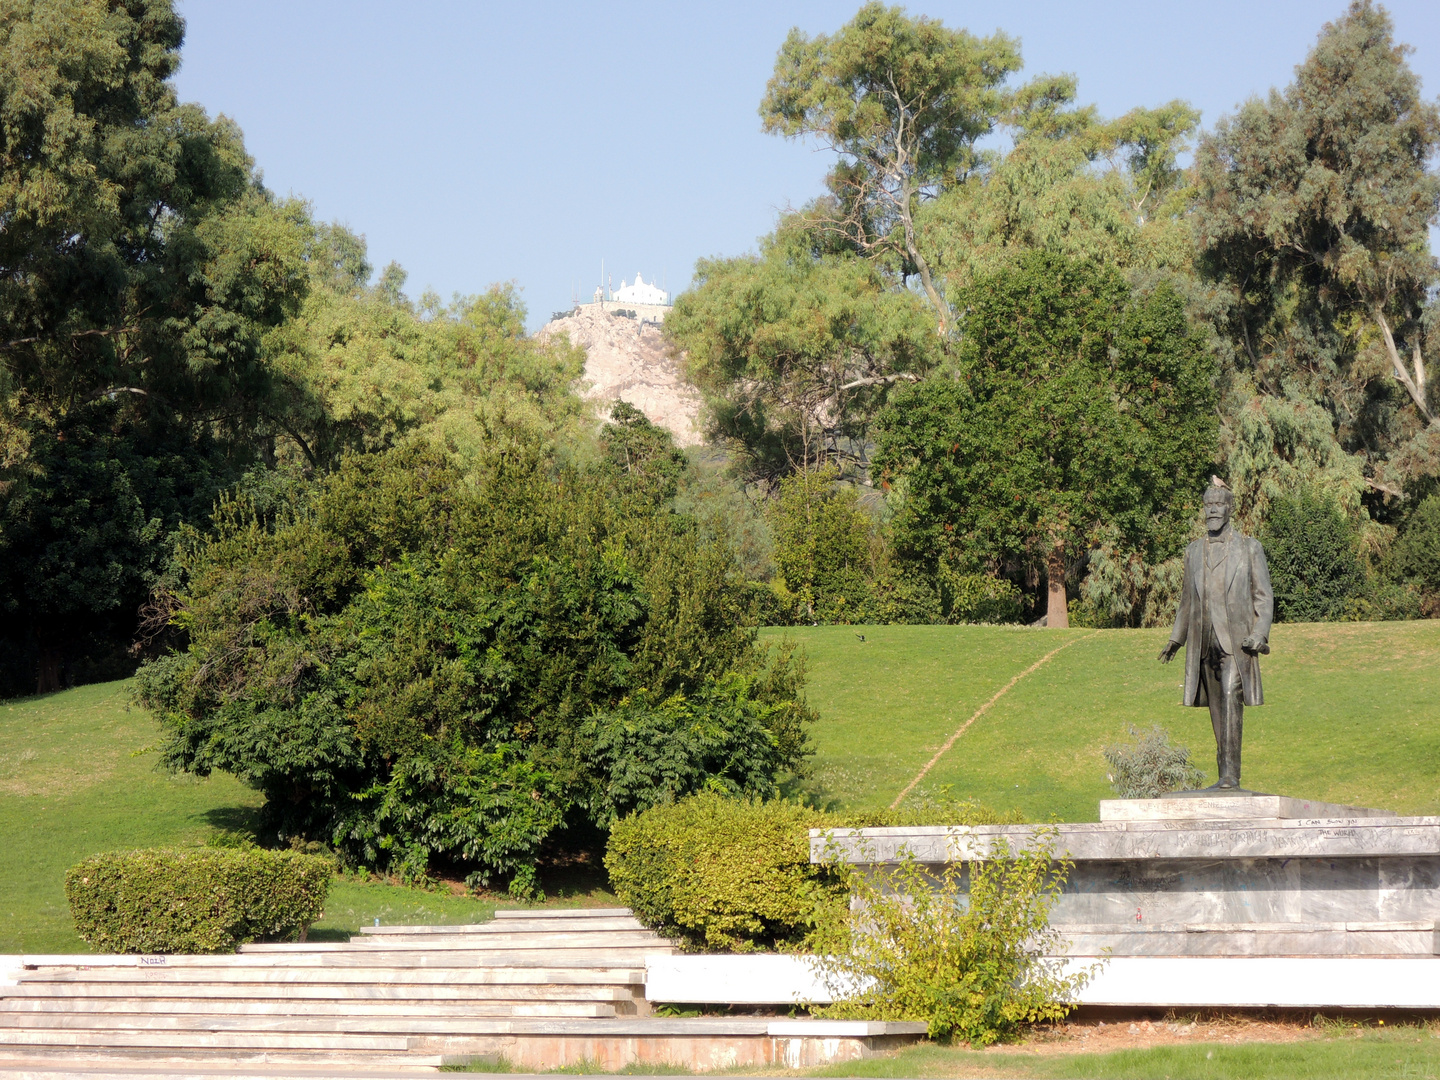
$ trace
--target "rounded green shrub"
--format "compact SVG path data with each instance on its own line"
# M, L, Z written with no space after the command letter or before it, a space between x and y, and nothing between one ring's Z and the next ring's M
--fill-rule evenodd
M1345 618L1350 607L1364 594L1367 584L1366 571L1359 554L1355 530L1334 499L1300 491L1297 495L1274 499L1261 536L1270 572L1277 621L1331 621Z
M1396 560L1401 574L1429 593L1440 592L1440 495L1431 495L1422 501L1411 515L1396 545Z
M850 828L929 824L966 825L997 822L997 815L970 801L924 800L909 808L846 814L827 813L783 800L765 801L728 798L718 792L707 791L618 820L611 828L605 862L613 889L643 924L676 940L686 950L744 952L801 946L826 915L843 902L848 890L833 868L810 863L809 830L815 828Z
M619 820L611 829L605 864L617 896L633 910L642 923L694 950L752 951L799 943L809 930L816 905L840 896L838 887L822 868L809 864L808 829L835 823L830 816L794 803L729 799L711 791Z
M75 926L82 939L99 951L122 953L231 953L240 944L262 939L295 938L322 915L333 867L326 857L253 848L233 849L197 848L140 850L97 854L70 868L64 886Z

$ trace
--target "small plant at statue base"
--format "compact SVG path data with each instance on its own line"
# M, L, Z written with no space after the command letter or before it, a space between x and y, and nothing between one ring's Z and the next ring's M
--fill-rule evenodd
M1033 845L1013 853L1003 839L997 838L986 861L965 864L948 862L938 874L906 851L897 865L865 868L834 864L853 896L849 909L833 908L812 939L816 954L812 961L832 995L833 1005L815 1010L816 1015L842 1019L926 1021L930 1038L960 1038L977 1047L1015 1037L1025 1025L1062 1019L1095 969L1063 974L1063 962L1046 956L1062 951L1060 934L1049 926L1048 915L1070 871L1070 861L1054 859L1054 831L1041 828Z
M1117 795L1124 799L1153 798L1172 792L1197 789L1204 779L1204 773L1191 762L1187 748L1174 744L1164 727L1156 725L1144 733L1132 726L1129 730L1131 742L1104 747L1103 754L1110 767L1107 777Z

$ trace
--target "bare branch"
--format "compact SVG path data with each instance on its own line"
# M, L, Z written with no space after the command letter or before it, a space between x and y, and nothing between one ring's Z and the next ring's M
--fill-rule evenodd
M114 337L134 332L139 328L133 325L108 328L102 328L71 332L67 336L72 342L77 339L91 336ZM55 334L45 334L13 339L7 342L0 343L0 351L12 349L21 345L36 343L60 336Z
M1380 329L1397 378L1405 388L1419 411L1427 423L1434 422L1434 417L1428 409L1423 391L1418 387L1399 355L1390 326L1379 304L1373 304L1371 313ZM1421 370L1423 380L1423 364Z
M1367 486L1373 489L1402 500L1405 498L1404 492L1400 490L1382 483L1368 477L1364 479Z
M854 380L839 387L838 391L845 391L865 386L891 383L902 380L907 381L919 381L921 376L911 373L896 373L891 375L868 377Z

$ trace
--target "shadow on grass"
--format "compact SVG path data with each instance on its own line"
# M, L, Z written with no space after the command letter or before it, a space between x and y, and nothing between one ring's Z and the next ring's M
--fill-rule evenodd
M335 928L312 928L307 933L306 939L307 943L348 943L352 936L351 931Z
M247 834L258 837L260 833L261 823L261 816L259 807L237 806L211 808L198 815L205 823L215 829L226 833Z

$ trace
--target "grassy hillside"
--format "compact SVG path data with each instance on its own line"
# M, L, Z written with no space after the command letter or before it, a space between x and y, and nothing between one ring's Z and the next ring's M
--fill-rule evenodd
M1097 801L1109 795L1101 749L1133 725L1165 724L1213 777L1213 743L1206 710L1178 707L1181 661L1164 668L1154 658L1166 638L1164 631L1061 631L975 627L821 627L786 631L803 642L810 661L810 701L820 711L812 786L822 798L847 807L887 805L956 729L1010 680L1063 643L1072 643L1005 693L940 759L920 790L947 785L1002 810L1016 808L1032 819L1094 820ZM245 827L259 802L258 795L225 775L203 780L166 775L155 768L156 723L142 710L129 706L128 684L112 682L0 705L0 953L84 950L71 925L62 889L64 870L89 853L123 848L200 842L217 829ZM1263 666L1268 705L1247 710L1243 781L1254 789L1414 813L1440 814L1440 621L1384 624L1296 624L1277 626ZM489 917L493 902L344 879L335 885L319 933L336 934L373 922L460 922ZM614 902L586 883L567 902Z
M1095 820L1098 799L1110 797L1101 748L1126 736L1128 725L1164 724L1214 780L1214 746L1207 710L1178 706L1184 656L1165 668L1155 659L1168 634L1164 630L1062 631L1000 627L896 627L808 627L785 631L803 643L810 661L810 700L822 716L815 728L814 786L822 797L856 808L888 805L953 732L1010 679L1066 640L1074 643L1020 681L968 729L928 775L921 789L950 784L955 795L971 795L999 809L1017 808L1034 819ZM1283 624L1274 629L1271 655L1262 660L1267 705L1246 710L1242 781L1251 789L1412 813L1440 814L1440 621L1369 624Z
M200 842L219 829L245 827L260 801L258 794L223 774L205 780L157 772L155 754L146 752L158 739L158 728L147 712L130 706L128 683L114 682L0 704L0 932L0 953L87 951L73 928L63 891L64 871L80 859L98 851ZM316 926L316 937L332 936L380 918L386 923L467 922L489 918L494 903L369 882L341 879L332 888L324 920Z

